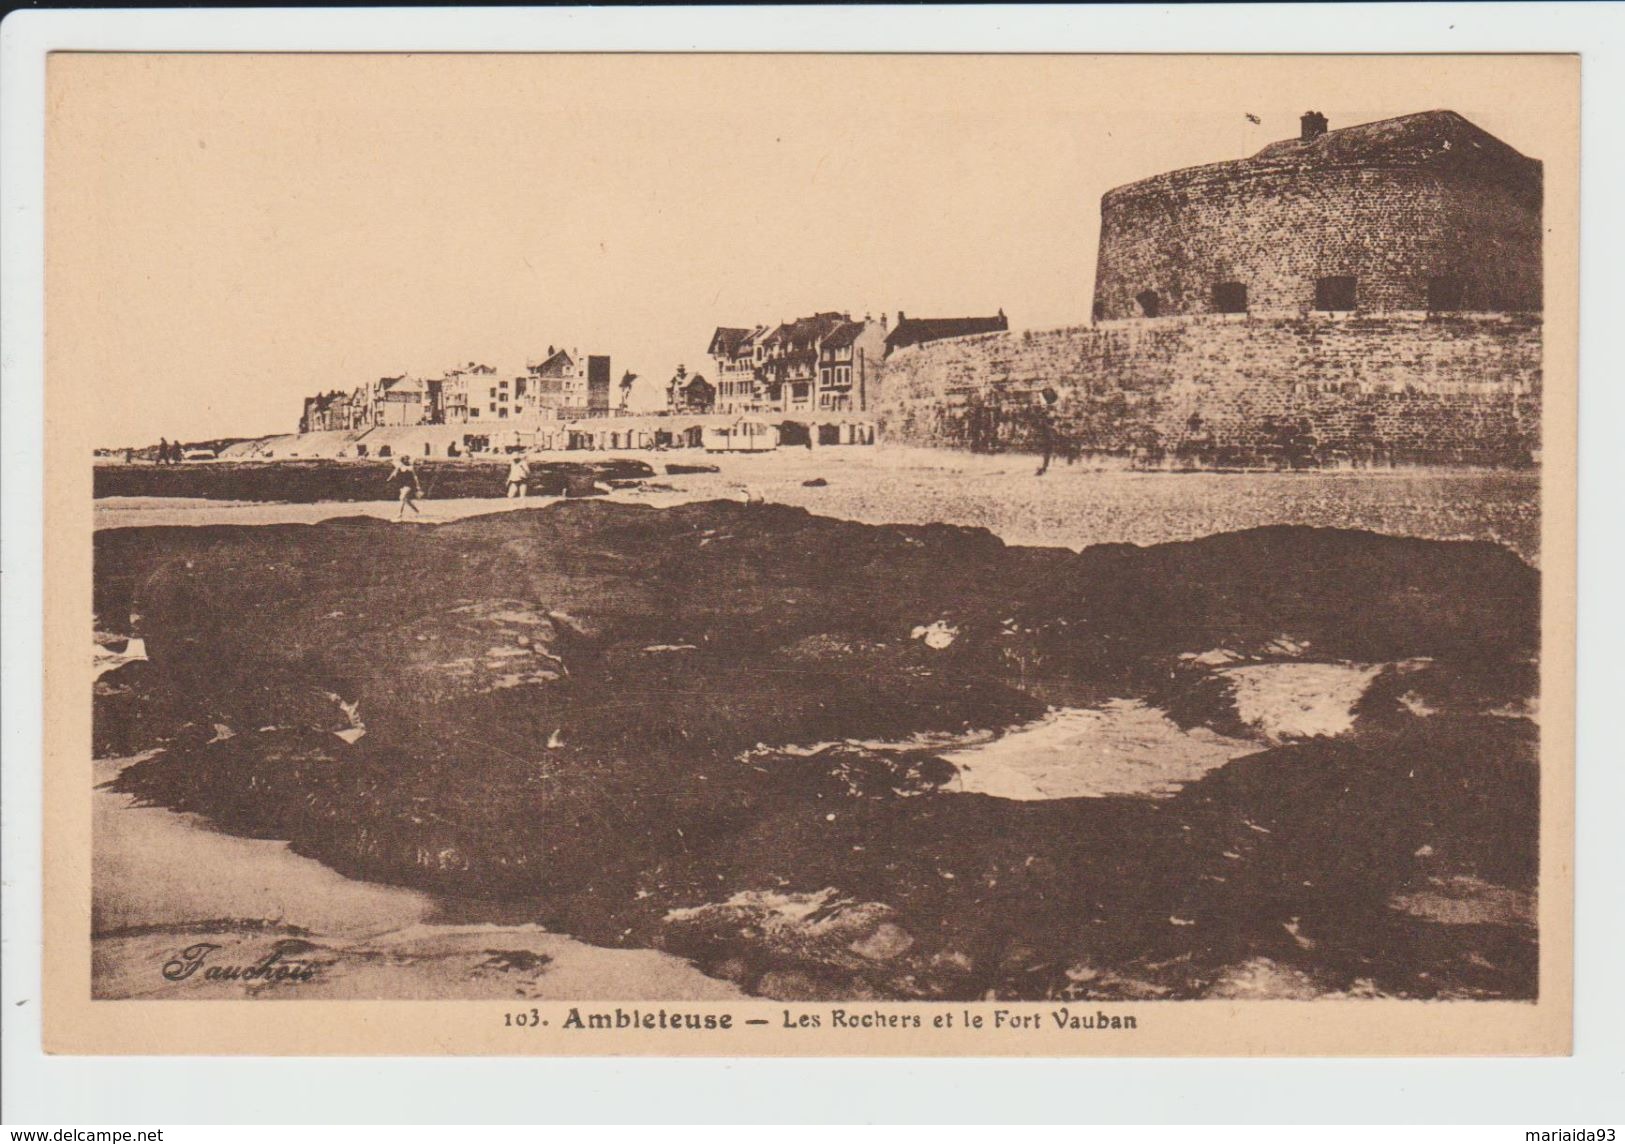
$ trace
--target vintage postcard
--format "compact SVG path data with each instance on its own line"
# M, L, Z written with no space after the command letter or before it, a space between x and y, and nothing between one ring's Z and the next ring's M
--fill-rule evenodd
M197 1054L1144 1055L1556 1055L1570 1051L1579 68L1577 56L506 55L64 54L49 59L47 138L46 1042L52 1052Z

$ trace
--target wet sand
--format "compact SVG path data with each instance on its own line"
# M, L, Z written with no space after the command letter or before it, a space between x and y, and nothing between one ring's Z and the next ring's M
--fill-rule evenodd
M986 528L1008 544L1073 548L1105 543L1158 543L1271 524L1363 528L1382 533L1447 540L1488 540L1505 545L1533 564L1539 565L1538 473L1484 470L1355 470L1330 472L1154 473L1060 465L1039 479L1029 457L976 455L912 448L833 447L755 455L623 454L626 460L646 460L662 473L665 463L716 465L719 473L656 475L641 486L613 490L606 499L667 507L706 499L754 499L806 508L822 515L877 525L944 523ZM399 509L393 501L286 504L114 496L95 501L96 528L213 523L308 523L353 514L392 519ZM536 498L432 499L421 502L425 521L438 522L547 503Z
M245 996L289 998L722 999L741 995L734 986L704 975L684 960L654 951L598 948L533 925L469 920L499 913L490 903L452 901L411 889L350 879L314 860L294 854L286 842L236 837L216 831L202 817L144 805L104 787L133 759L98 759L93 803L93 987L96 998L240 999ZM282 962L317 966L312 981L211 980L201 971L177 981L165 980L164 966L200 942L211 946L201 966L256 964L285 942Z
M315 524L328 519L359 516L388 521L396 519L400 508L395 500L301 503L226 501L198 498L140 497L108 497L94 501L95 529L161 526L202 526L222 524L266 525L275 524ZM407 522L434 524L543 505L562 498L535 497L510 499L497 497L420 501L421 513L415 516L408 512Z

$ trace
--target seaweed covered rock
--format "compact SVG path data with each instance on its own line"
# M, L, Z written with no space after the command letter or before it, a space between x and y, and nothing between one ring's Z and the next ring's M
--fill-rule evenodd
M98 751L163 751L122 771L117 788L153 804L200 812L228 831L278 839L348 874L467 896L540 901L537 920L595 942L660 946L765 996L1112 997L1247 995L1249 988L1417 996L1532 996L1537 945L1527 922L1536 880L1539 773L1531 721L1540 583L1534 571L1494 545L1431 543L1334 530L1263 529L1180 544L1067 551L1008 547L983 530L941 526L866 526L779 506L713 502L668 509L577 500L433 527L340 518L317 525L109 530L96 534L96 628L108 638L140 637L150 660L108 671L95 695ZM1079 756L1138 736L1177 746L1181 727L1214 727L1179 778L994 797L965 780L967 751L1062 705L1088 707L1128 739L1080 739Z

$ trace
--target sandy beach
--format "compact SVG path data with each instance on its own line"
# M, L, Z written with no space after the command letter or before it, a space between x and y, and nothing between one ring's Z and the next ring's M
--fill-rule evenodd
M759 455L557 453L549 459L643 459L661 473L664 463L715 465L719 473L656 475L641 485L613 490L609 499L664 507L706 499L755 499L807 508L814 513L871 524L947 523L986 528L1009 544L1073 548L1104 543L1150 544L1269 524L1364 528L1377 532L1446 540L1488 540L1507 546L1531 563L1539 565L1538 472L1418 469L1232 473L1168 473L1058 464L1042 477L1035 476L1036 458L1015 454L993 456L889 446L785 450ZM111 497L95 501L96 528L231 523L311 523L340 516L395 517L399 508L392 500L279 504L177 498ZM553 497L436 499L420 501L423 522L440 522L535 505Z
M347 878L320 863L293 853L286 842L236 837L214 830L202 817L144 805L104 788L132 759L103 759L95 764L92 927L95 996L107 999L183 997L190 999L276 998L723 999L741 995L734 986L704 975L682 959L650 950L605 949L502 917L515 909L437 897L419 891ZM211 980L199 972L175 981L162 972L180 950L208 944L206 964L257 964L280 945L290 959L320 967L311 982Z

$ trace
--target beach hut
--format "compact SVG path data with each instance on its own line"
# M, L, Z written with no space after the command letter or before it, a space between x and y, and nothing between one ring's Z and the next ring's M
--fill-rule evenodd
M748 419L741 419L728 425L718 426L707 426L704 432L704 447L709 452L762 452L777 449L780 439L779 429L765 422Z

